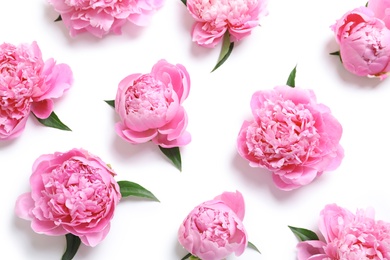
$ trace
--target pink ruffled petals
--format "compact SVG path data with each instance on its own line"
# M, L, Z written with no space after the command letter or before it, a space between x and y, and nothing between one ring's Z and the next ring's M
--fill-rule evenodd
M318 104L312 91L286 86L277 86L273 90L254 92L250 103L253 116L253 121L244 121L238 134L237 143L238 153L249 162L250 166L266 168L273 173L273 179L277 187L283 190L291 190L309 184L326 170L333 169L339 165L343 157L343 150L339 143L342 132L342 128L339 122L331 115L330 110L322 104Z
M190 135L185 130L187 126L187 116L181 104L188 95L190 88L189 74L182 65L174 65L169 63L165 60L159 60L153 67L150 73L144 74L132 74L126 77L119 83L115 101L115 109L122 121L116 125L115 129L119 136L131 143L143 143L150 140L163 147L185 146L191 139Z
M209 201L207 201L195 207L183 221L179 228L178 235L178 239L181 245L193 255L206 260L218 260L223 259L233 253L237 256L241 255L244 251L247 245L247 234L242 222L244 216L245 208L243 197L239 192L233 193L224 192L224 193ZM235 212L239 214L238 216Z

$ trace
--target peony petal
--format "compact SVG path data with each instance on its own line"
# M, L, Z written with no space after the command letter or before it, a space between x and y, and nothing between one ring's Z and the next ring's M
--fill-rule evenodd
M31 110L37 118L44 119L48 118L53 111L54 103L51 99L46 99L41 101L35 102L33 102L31 106Z

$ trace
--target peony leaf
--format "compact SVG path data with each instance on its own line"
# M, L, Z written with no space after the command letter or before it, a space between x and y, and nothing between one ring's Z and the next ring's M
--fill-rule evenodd
M61 21L62 21L62 18L60 14L54 21L54 22Z
M261 254L260 250L252 243L249 241L248 240L248 244L247 247L250 248L254 249L256 251Z
M295 84L296 70L297 64L290 73L290 75L289 76L286 84L291 87L294 88L295 86Z
M366 2L365 7L368 7L368 2Z
M180 0L182 1L185 6L187 1L187 0Z
M307 229L294 227L290 226L288 226L293 233L301 240L299 241L314 240L319 240L319 239L316 233L312 231Z
M114 108L115 108L115 100L105 100L106 103Z
M146 198L151 199L155 201L160 202L151 192L140 185L136 183L128 181L118 181L118 184L120 188L120 192L123 198L124 197L133 196Z
M190 253L189 253L182 258L180 259L183 260L187 259L192 260L201 260L201 259L195 256Z
M44 119L39 118L33 113L32 113L40 123L48 127L56 128L61 130L70 131L71 131L71 129L63 123L60 120L57 115L53 111L48 118Z
M336 51L328 54L333 55L340 57L339 58L341 63L342 63L342 59L340 53L340 51Z
M73 258L77 252L81 243L81 241L79 237L69 233L64 236L66 236L66 240L67 246L66 244L66 249L61 259L64 260L69 260L73 259Z
M165 148L159 146L160 150L164 153L165 156L169 158L176 167L178 169L181 171L182 171L181 157L179 147Z
M218 68L227 60L230 55L232 51L234 46L234 42L230 42L230 35L227 31L224 35L223 40L222 46L218 61L216 65L211 72L215 71Z

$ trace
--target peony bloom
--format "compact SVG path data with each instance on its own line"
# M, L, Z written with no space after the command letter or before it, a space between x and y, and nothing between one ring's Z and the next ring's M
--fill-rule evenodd
M69 66L65 64L58 64L51 58L44 62L42 58L41 50L35 41L31 45L27 44L22 44L17 46L7 43L0 44L0 139L6 140L14 138L20 135L24 129L26 122L31 111L39 118L44 119L50 116L53 109L53 99L61 97L63 93L69 89L73 81L73 77L72 72Z
M213 1L207 0L187 0L187 8L189 12L195 20L192 31L192 39L200 45L207 47L215 47L222 39L225 32L229 32L231 41L234 42L238 41L251 34L252 29L258 25L260 17L267 15L268 11L266 10L267 0L217 0Z
M369 9L365 7L360 7L348 12L331 27L335 34L336 40L340 47L340 56L345 68L352 73L359 76L378 77L382 79L386 78L390 72L390 29L386 27L385 23L381 20L375 17L373 12Z
M368 5L367 7L373 11L376 17L384 21L388 29L390 29L390 0L370 0L368 1Z
M238 192L225 192L211 200L203 203L194 208L184 220L179 229L178 234L178 239L180 244L193 255L204 260L221 260L234 252L236 256L242 255L247 245L247 234L242 222L245 214L245 209L244 200L242 194Z
M65 25L70 31L70 35L73 37L80 33L88 32L100 38L109 33L121 34L121 29L124 24L129 21L139 26L146 26L150 21L153 14L163 6L164 0L114 0L110 1L102 0L89 1L61 0L48 0L49 2L60 15Z
M175 65L171 64L164 60L159 60L153 67L151 72L147 74L142 74L138 73L127 76L119 83L115 101L115 110L119 114L121 121L115 125L115 129L118 135L125 140L131 143L136 144L152 141L156 144L166 148L178 147L186 145L191 141L191 136L186 130L188 118L182 104L189 94L190 86L190 77L185 67L179 64Z
M308 184L324 172L336 169L340 164L344 155L342 147L339 143L342 133L342 126L331 114L330 110L327 106L317 103L315 95L313 91L286 86L276 86L273 90L259 91L254 93L251 100L251 105L253 120L244 122L239 132L237 141L238 153L245 159L249 161L250 166L266 168L272 172L273 180L277 187L283 190L292 190Z
M30 178L31 192L20 195L16 201L15 212L18 217L31 221L31 227L37 233L55 236L64 235L70 233L79 237L84 244L93 247L100 243L106 236L110 229L110 222L113 217L116 206L121 198L119 187L114 179L115 173L99 158L82 149L73 149L67 152L42 155L33 163L32 174Z
M355 260L370 259L381 259L386 260L390 259L390 224L380 220L376 221L374 218L374 213L372 209L368 210L358 210L355 215L349 211L334 204L330 204L325 206L320 215L319 229L324 237L325 241L315 240L309 240L298 243L297 247L299 260L341 259Z

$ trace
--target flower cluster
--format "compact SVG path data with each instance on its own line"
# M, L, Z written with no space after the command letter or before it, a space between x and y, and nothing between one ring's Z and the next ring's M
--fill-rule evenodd
M353 260L368 259L390 259L390 223L379 220L375 220L373 209L359 210L354 214L348 210L335 204L328 204L320 213L319 229L325 241L319 240L307 240L298 243L297 247L299 260L330 259L349 259Z
M44 119L49 117L53 111L54 104L53 99L61 97L71 86L73 82L73 75L69 66L65 64L57 64L53 58L43 61L41 51L36 41L31 44L22 44L17 46L7 43L0 44L0 140L12 139L19 136L25 128L26 122L31 111L37 118Z
M343 149L339 143L342 133L342 126L332 115L330 109L323 104L317 103L314 91L282 85L270 90L258 91L253 94L250 104L252 111L253 119L249 121L244 121L240 130L237 141L238 153L249 162L250 166L266 168L272 172L273 180L277 187L283 190L292 190L308 184L325 171L335 170L340 164L344 154Z
M153 14L163 6L164 0L119 0L107 1L103 0L87 1L52 0L51 0L48 0L49 2L60 15L61 19L69 30L72 37L84 32L88 32L95 36L100 38L109 33L120 34L122 26L128 21L140 26L146 26L150 21Z
M247 246L248 242L247 237L247 233L242 223L245 213L245 208L244 199L241 193L237 192L225 192L211 200L202 203L194 208L183 221L179 228L178 235L179 243L192 255L198 257L203 260L218 260L223 259L233 253L238 256L242 254Z
M383 80L390 74L390 17L389 13L390 7L390 1L370 0L367 7L365 6L359 7L345 13L331 28L334 32L336 40L340 47L339 55L345 68L352 73L359 76L377 77Z

